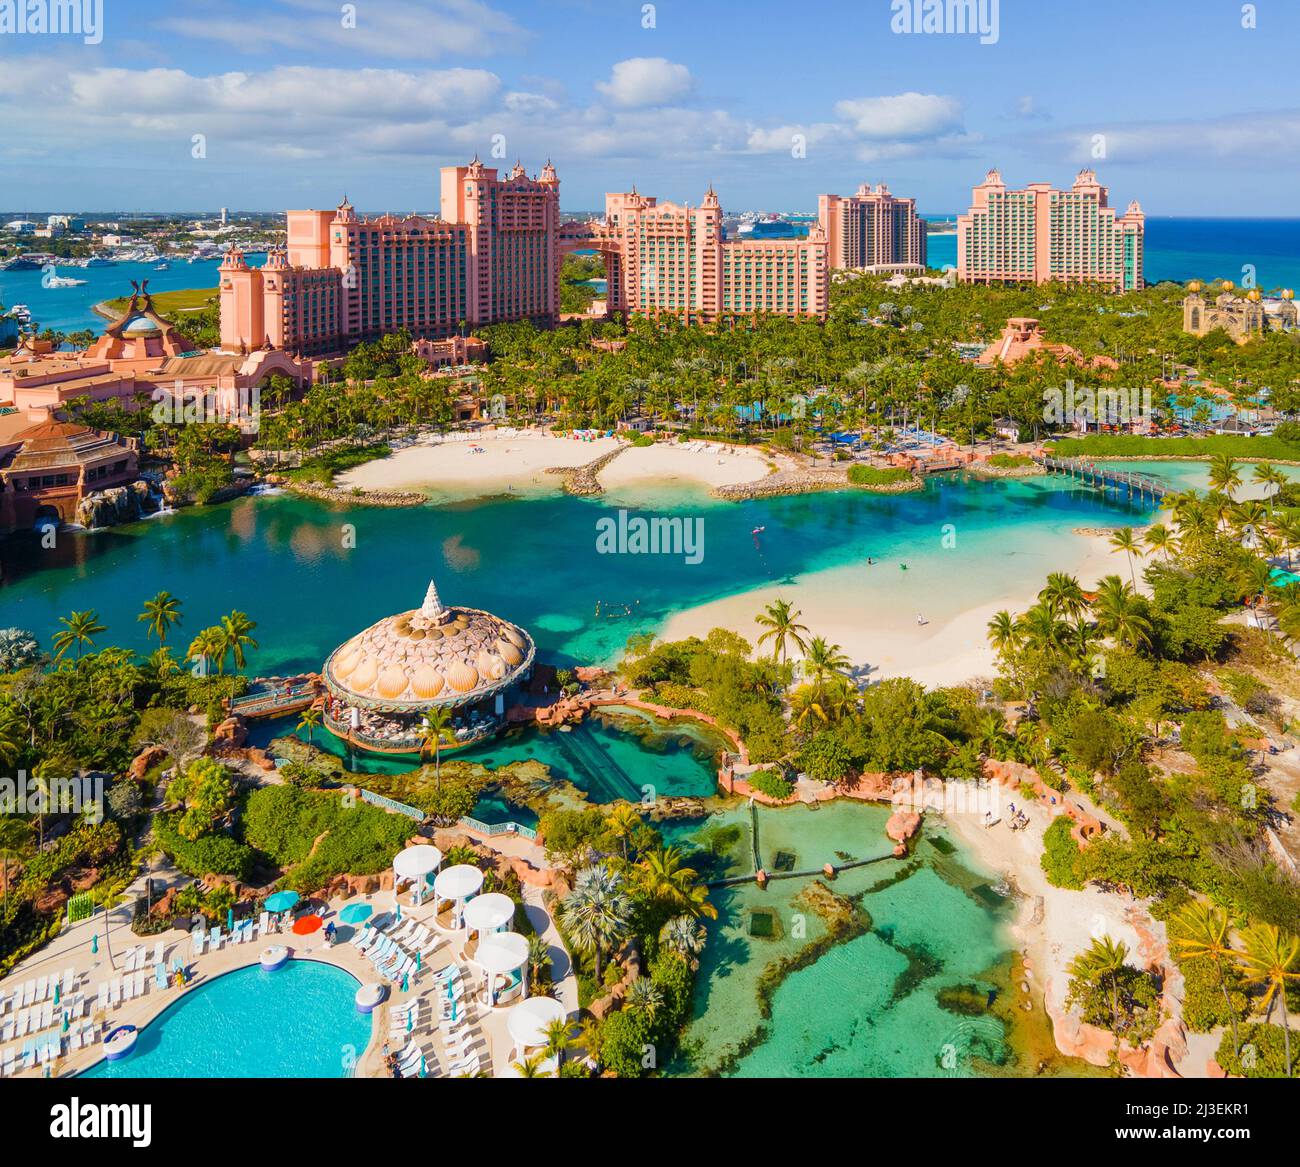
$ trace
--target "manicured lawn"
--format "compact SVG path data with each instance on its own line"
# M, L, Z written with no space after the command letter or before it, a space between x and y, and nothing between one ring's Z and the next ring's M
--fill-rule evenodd
M211 306L208 301L214 301L218 294L218 288L186 289L154 293L152 297L155 310L162 316L166 317L175 313L200 310ZM125 311L130 297L119 297L105 302L110 309L120 312Z
M1238 459L1300 461L1300 443L1287 442L1272 436L1212 436L1192 438L1159 438L1136 435L1120 435L1100 434L1077 438L1061 439L1051 443L1056 453L1062 456L1103 458L1114 457L1146 457L1150 458L1181 457L1209 458L1217 454L1226 454Z

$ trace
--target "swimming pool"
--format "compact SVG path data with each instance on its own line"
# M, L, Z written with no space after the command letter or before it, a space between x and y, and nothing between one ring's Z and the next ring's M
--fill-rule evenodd
M319 1078L346 1077L360 1058L371 1036L371 1019L355 1012L354 997L358 982L349 972L318 961L298 959L271 973L255 966L228 973L188 990L141 1031L134 1054L116 1063L100 1062L80 1076L95 1078Z

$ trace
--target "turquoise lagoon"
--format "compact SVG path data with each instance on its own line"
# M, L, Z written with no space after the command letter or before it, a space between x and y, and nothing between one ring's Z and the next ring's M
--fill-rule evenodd
M939 828L927 827L913 854L902 860L889 857L839 874L826 886L867 914L862 928L826 946L827 926L802 896L813 877L774 879L764 891L751 882L712 891L719 912L702 955L693 1016L671 1074L749 1077L950 1076L1029 1073L1016 1052L1017 1042L994 1010L963 1016L940 998L944 990L960 990L983 1003L995 1001L1004 993L1011 955L1004 931L1013 904L999 892L996 876L973 869ZM759 809L760 856L767 870L810 870L829 862L889 855L885 808L843 801L819 806ZM706 822L669 826L673 841L708 848L720 832L731 830L739 839L726 851L720 874L746 874L753 870L750 810L743 808L715 815ZM760 997L767 998L769 1016L760 1013Z
M374 620L416 605L433 575L445 600L490 609L531 629L544 660L584 663L616 659L631 633L656 630L667 617L685 608L824 570L876 560L860 586L863 605L895 602L900 587L933 614L999 598L1020 581L1036 580L1082 556L1075 527L1144 522L1151 512L1053 477L976 484L954 476L901 497L849 492L729 504L661 484L650 497L624 491L618 498L506 497L403 510L335 507L286 496L257 497L99 532L65 535L47 552L35 540L11 539L1 546L3 622L33 629L47 645L61 614L94 607L109 630L101 640L149 649L137 616L143 600L162 587L183 599L185 623L171 638L179 643L235 606L259 621L251 668L264 674L316 668L332 648ZM714 890L720 913L704 955L693 1022L676 1073L931 1074L1018 1071L1006 1034L992 1014L963 1018L940 1002L943 989L976 984L979 992L997 993L993 968L1009 965L1001 899L931 832L910 860L888 858L840 875L831 887L866 911L872 926L822 950L807 950L826 930L820 916L796 898L814 881L803 877ZM595 802L634 794L648 783L664 794L712 787L706 744L672 725L648 741L600 718L568 735L520 732L464 755L494 765L533 756L586 788ZM773 870L815 868L835 858L876 856L886 849L882 808L841 803L762 812L760 848ZM668 556L600 555L595 550L595 522L609 506L641 506L703 519L706 555L696 566ZM731 823L743 836L713 875L753 871L747 808L667 827L682 842ZM774 962L802 954L799 967L770 978L770 1018L757 1014L759 979ZM505 804L483 812L518 817Z
M118 1062L101 1061L80 1076L95 1078L317 1078L346 1077L360 1058L371 1037L371 1018L356 1013L354 998L358 983L347 971L319 962L302 958L271 972L255 966L228 973L190 988L141 1031L133 1054Z
M1144 519L1150 513L1055 477L976 484L950 477L909 495L884 496L850 492L728 503L695 491L658 489L640 505L703 521L704 556L697 565L669 555L602 555L596 551L596 521L614 505L634 509L638 496L628 491L605 501L564 496L491 498L408 510L334 506L287 496L248 497L219 507L189 510L99 532L61 533L56 547L44 550L34 536L16 536L0 544L0 620L33 630L47 646L63 614L92 607L109 630L100 640L146 651L152 647L137 617L144 600L164 588L183 600L184 622L171 639L183 645L197 630L237 607L259 622L250 667L264 675L318 668L331 649L379 618L417 606L433 576L445 601L489 609L530 629L542 658L561 664L617 660L630 634L656 630L667 617L685 608L874 557L880 594L863 584L862 604L880 603L900 585L935 615L1002 596L1010 580L1038 579L1081 556L1075 527ZM949 527L957 533L956 546L945 545Z
M570 728L544 730L531 727L512 729L497 739L443 756L444 760L469 761L491 768L531 760L544 764L556 781L570 781L595 804L621 800L638 803L647 797L706 797L716 793L717 753L727 745L723 737L706 726L683 719L667 724L639 710L611 707ZM347 768L355 773L400 773L413 769L416 758L390 758L356 753L330 734L317 731L311 742L343 759ZM538 818L532 810L508 802L489 791L474 809L473 816L489 824L511 821L534 827ZM255 724L249 737L253 745L265 746L280 734L293 733L306 741L306 732L295 729L295 718Z

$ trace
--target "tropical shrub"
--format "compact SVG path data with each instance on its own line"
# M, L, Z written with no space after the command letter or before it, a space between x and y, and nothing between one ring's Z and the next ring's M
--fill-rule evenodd
M1044 850L1039 862L1049 881L1053 886L1080 891L1085 885L1082 854L1075 840L1070 833L1072 822L1067 816L1062 815L1055 818L1044 833Z
M752 772L745 778L750 786L764 795L777 800L784 800L790 797L794 791L794 785L775 770L767 769Z

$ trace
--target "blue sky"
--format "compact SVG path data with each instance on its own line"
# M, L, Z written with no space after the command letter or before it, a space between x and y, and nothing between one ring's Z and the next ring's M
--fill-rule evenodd
M648 20L641 0L298 0L102 0L102 42L88 46L78 37L0 34L0 210L278 208L332 205L344 190L362 210L432 210L438 166L499 150L535 171L548 156L559 168L565 210L597 209L607 189L637 188L665 199L696 202L713 180L727 209L813 209L819 191L850 192L865 180L917 197L925 214L963 210L971 187L994 164L1013 185L1041 179L1064 185L1082 165L1096 168L1119 206L1136 197L1151 215L1300 215L1300 101L1293 93L1300 15L1297 0L1260 0L1250 29L1241 3L1214 0L999 0L995 44L962 32L902 34L890 0L660 0Z

